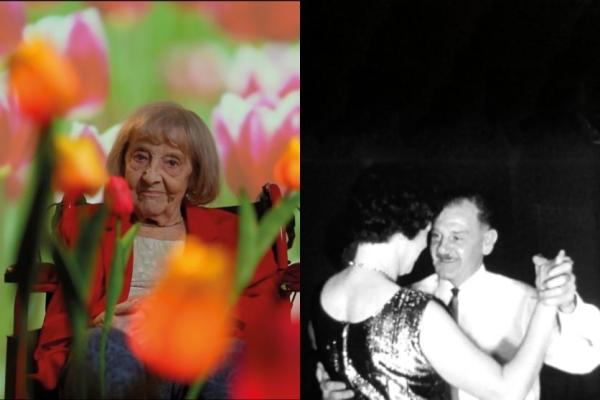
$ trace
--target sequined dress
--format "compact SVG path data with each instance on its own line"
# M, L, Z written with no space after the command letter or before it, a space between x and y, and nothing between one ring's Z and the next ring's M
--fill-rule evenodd
M407 288L401 288L384 306L380 312L358 323L352 323L335 320L324 311L320 302L320 293L316 297L313 306L312 320L319 359L323 362L328 373L333 380L344 381L355 393L356 399L445 399L447 391L445 383L428 362L421 349L419 341L420 324L423 310L433 296Z

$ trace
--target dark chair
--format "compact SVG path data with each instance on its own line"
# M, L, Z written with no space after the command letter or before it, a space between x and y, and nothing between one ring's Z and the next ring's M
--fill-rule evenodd
M293 218L287 226L280 229L272 249L278 269L277 273L281 274L280 294L283 298L299 292L300 273L300 263L288 264L287 250L292 246L294 238L294 222ZM25 369L22 363L26 360L32 360L32 349L29 349L29 353L26 358L18 356L18 337L14 336L19 331L18 318L14 318L13 329L13 335L7 336L5 399L22 399L28 397L26 377L22 373ZM46 293L46 305L59 284L52 263L38 263L37 268L37 275L30 289L30 293ZM276 184L265 184L257 201L253 204L259 218L270 208L281 200L281 190ZM45 390L35 381L32 386L32 394L35 399L49 399L58 398L57 390L49 391ZM17 284L18 280L18 274L13 267L9 267L4 274L4 282ZM16 291L13 315L18 315L23 311L19 293ZM39 330L28 332L30 338L29 343L36 343L39 334ZM227 212L237 213L238 206L221 207Z

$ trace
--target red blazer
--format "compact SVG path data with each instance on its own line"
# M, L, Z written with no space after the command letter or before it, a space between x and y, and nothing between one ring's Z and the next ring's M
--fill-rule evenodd
M60 373L66 362L69 350L69 345L71 336L67 311L63 298L63 292L60 286L53 295L47 308L37 345L34 351L34 358L37 364L37 372L30 376L40 381L45 388L52 389L57 386ZM258 266L250 284L239 299L237 313L239 321L236 334L243 337L244 327L253 323L254 318L261 316L263 308L270 302L279 301L278 287L284 270L278 269L270 250L263 258ZM235 249L237 241L237 225L238 219L236 215L222 210L187 205L184 210L184 217L188 233L196 236L206 242L217 242ZM112 218L108 222L106 231L102 238L96 266L96 276L92 284L89 308L90 321L105 309L105 283L108 277L115 238L114 225L116 220ZM58 225L58 231L69 246L73 245L77 235L78 225L77 208L73 207L63 211L63 215ZM133 253L131 255L126 266L124 284L118 302L126 301L129 293L133 267ZM88 205L83 207L84 211L90 213L97 209L97 205ZM122 233L126 231L132 224L128 221L123 221Z

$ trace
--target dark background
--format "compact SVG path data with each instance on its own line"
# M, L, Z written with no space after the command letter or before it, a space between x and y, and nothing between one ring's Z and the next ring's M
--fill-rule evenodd
M409 168L424 181L441 188L472 182L493 198L498 220L499 239L493 254L485 260L488 269L532 284L534 277L531 255L540 252L551 258L563 247L575 261L578 291L584 300L600 307L600 1L530 1L518 0L428 1L374 0L357 3L342 1L304 1L301 8L302 61L302 184L303 188L302 233L302 324L306 328L310 298L316 285L334 271L331 254L344 223L331 224L332 218L343 202L351 184L363 168L377 162L399 171L399 178ZM600 399L600 367L589 375L569 375L545 366L542 372L542 399ZM304 329L302 340L302 398L318 398L320 394L314 380L314 362ZM407 283L433 272L428 253L424 252Z

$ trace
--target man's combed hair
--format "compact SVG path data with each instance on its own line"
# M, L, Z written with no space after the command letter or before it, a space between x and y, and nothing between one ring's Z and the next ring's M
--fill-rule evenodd
M477 216L480 223L491 228L495 226L494 215L490 206L488 196L470 187L461 187L463 188L458 188L448 191L442 195L436 208L439 214L445 207L461 204L464 201L468 201L474 204L478 210Z
M384 243L394 234L401 233L409 239L413 239L416 235L430 223L433 216L433 212L421 190L415 185L403 179L393 171L385 171L369 170L361 176L355 185L350 195L346 209L346 220L349 224L347 245L342 260L346 262L353 257L359 243Z

